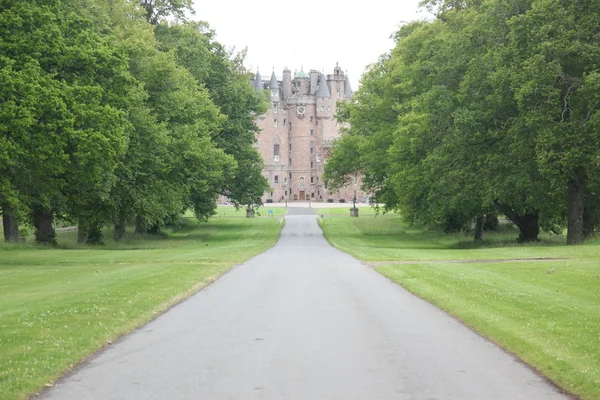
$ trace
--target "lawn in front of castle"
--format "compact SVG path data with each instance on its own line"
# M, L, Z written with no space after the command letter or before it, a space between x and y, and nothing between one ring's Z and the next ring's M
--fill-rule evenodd
M483 244L474 244L472 238L464 235L435 233L405 223L399 215L391 214L373 216L362 214L359 218L325 215L319 221L327 239L335 247L369 264L379 272L413 293L451 314L482 335L487 337L532 366L560 387L585 399L600 399L600 261L600 240L592 240L587 245L567 247L564 237L541 235L540 243L525 245L515 243L518 233L514 228L506 227L499 233L486 234Z
M16 245L0 244L0 399L14 399L26 397L53 381L86 357L110 343L120 336L147 322L163 311L210 283L237 264L241 263L273 246L283 225L278 218L233 218L231 209L225 209L220 218L211 219L208 223L198 223L194 218L183 218L176 227L165 230L162 235L139 238L132 237L117 243L108 240L105 246L90 247L76 244L76 232L58 232L59 249L47 248L27 243Z

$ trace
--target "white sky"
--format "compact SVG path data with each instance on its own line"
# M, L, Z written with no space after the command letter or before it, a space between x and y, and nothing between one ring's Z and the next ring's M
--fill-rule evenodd
M360 76L367 65L377 61L378 57L393 48L393 42L389 37L401 24L425 16L418 13L418 0L397 0L343 1L321 0L289 1L257 0L253 1L237 0L195 0L196 19L207 21L217 34L217 40L225 46L238 49L249 48L245 65L253 71L258 67L262 76L269 78L274 66L277 77L281 77L283 68L287 66L293 72L303 66L306 73L312 68L332 74L337 61L341 68L348 71L353 90L357 89Z

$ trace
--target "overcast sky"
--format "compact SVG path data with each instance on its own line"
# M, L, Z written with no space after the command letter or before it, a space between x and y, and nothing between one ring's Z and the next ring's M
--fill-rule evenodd
M418 0L400 0L338 1L324 0L288 1L257 0L253 1L235 0L195 0L196 19L207 21L217 33L217 40L228 47L249 48L245 65L253 71L258 67L262 76L270 76L274 66L277 77L281 77L283 68L287 66L293 71L302 67L306 73L312 68L332 74L337 61L349 75L353 89L357 88L358 81L366 66L376 61L380 55L393 48L393 42L389 37L401 24L424 16L418 12Z

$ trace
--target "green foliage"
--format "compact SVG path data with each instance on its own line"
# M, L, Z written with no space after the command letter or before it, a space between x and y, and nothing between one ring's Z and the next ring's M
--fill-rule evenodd
M57 216L79 225L82 236L90 242L102 242L101 227L114 223L116 237L123 237L125 226L135 222L140 232L150 228L159 229L192 206L198 219L207 220L214 212L218 195L228 195L238 204L257 204L267 185L261 174L262 162L253 146L256 129L252 118L266 107L263 99L250 88L241 65L243 54L232 54L217 42L205 23L182 22L169 24L160 22L167 17L182 21L192 5L188 0L158 0L134 2L123 0L64 0L56 2L4 1L0 16L0 136L0 202L3 212L14 213L21 224L29 223L43 230L36 237L53 243L52 219Z
M476 217L500 211L520 227L520 240L536 240L540 226L555 229L569 224L569 243L581 242L584 217L590 222L597 219L594 213L585 214L583 204L596 208L585 196L586 187L595 187L600 136L596 121L599 109L600 43L597 33L598 10L591 1L527 0L517 1L490 0L486 1L424 1L438 16L434 21L409 23L396 33L396 47L365 74L352 104L342 109L338 117L351 126L334 147L333 156L326 167L326 176L336 187L344 184L348 174L363 172L365 189L372 191L388 210L397 210L413 220L446 230L466 225Z
M176 25L161 24L156 27L156 34L162 50L174 52L178 61L189 70L193 77L203 84L208 91L212 100L225 117L222 129L213 132L212 139L218 146L235 159L237 166L235 174L226 181L221 194L232 200L237 205L260 205L262 195L269 188L268 183L262 175L263 162L258 152L253 146L258 129L254 121L255 115L261 115L266 109L266 103L263 97L259 96L248 84L247 74L242 65L243 53L235 53L228 51L214 39L214 33L205 22L188 22Z

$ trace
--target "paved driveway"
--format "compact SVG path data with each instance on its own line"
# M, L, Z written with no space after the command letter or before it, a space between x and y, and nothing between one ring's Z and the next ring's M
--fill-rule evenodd
M519 400L566 398L518 361L429 304L415 297L366 266L329 246L317 224L313 208L291 208L281 238L275 247L236 268L202 291L96 356L78 370L40 397L46 399L204 399L343 400L432 399Z

